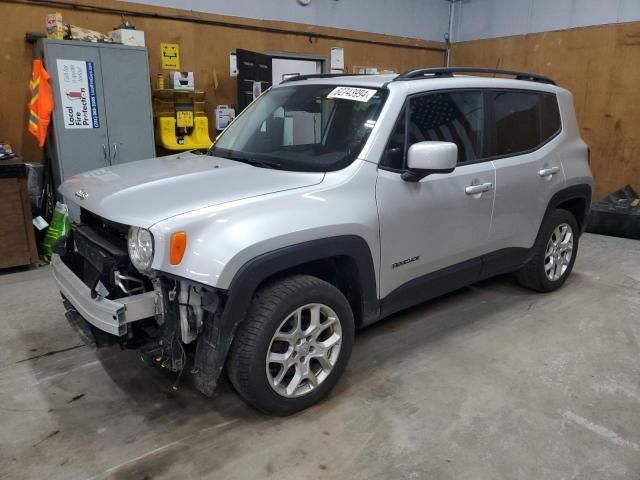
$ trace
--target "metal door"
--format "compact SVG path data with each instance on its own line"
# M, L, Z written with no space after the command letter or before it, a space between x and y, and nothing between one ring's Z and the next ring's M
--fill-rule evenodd
M397 288L411 281L449 267L465 281L473 282L480 274L481 262L479 258L490 250L489 241L494 197L495 169L491 161L484 161L483 146L485 133L484 122L483 94L478 90L428 92L411 96L401 114L387 147L390 156L383 157L379 173L376 192L380 223L381 245L381 296L384 297ZM406 156L401 153L408 151L410 145L424 141L443 141L455 143L458 148L458 164L453 172L446 174L432 174L417 182L405 182L400 175L406 168Z
M418 182L407 182L401 179L400 173L380 170L376 188L376 195L379 213L381 240L381 297L385 296L395 289L414 279L487 253L494 195L492 187L495 181L495 171L491 161L458 167L452 173L431 175ZM468 187L477 187L477 192Z
M557 150L557 146L563 137L555 132L545 132L545 122L538 117L544 112L545 100L550 100L558 106L555 96L532 92L510 90L494 92L489 99L493 106L491 110L492 120L492 148L503 156L493 161L496 171L496 190L495 205L491 236L491 242L495 250L513 247L528 248L533 246L542 222L548 204L553 195L564 187L565 180ZM501 141L500 136L506 137L507 142L514 144L505 146L515 151L511 153L499 152ZM497 108L496 103L508 103L508 108ZM556 111L558 130L560 127L559 112Z
M254 99L256 82L258 82L260 87L258 91L263 92L272 86L272 57L264 54L239 49L236 51L238 72L237 79L238 105L238 111L241 111L249 105Z
M76 174L108 165L108 140L107 121L105 116L104 92L100 67L100 57L98 48L69 41L50 41L46 40L42 43L45 65L51 77L51 85L54 97L55 106L52 116L55 152L52 171L55 185Z
M106 111L106 121L108 128L110 164L114 165L155 156L152 109L147 51L143 48L114 46L100 47L102 79L104 86L104 98L108 99Z

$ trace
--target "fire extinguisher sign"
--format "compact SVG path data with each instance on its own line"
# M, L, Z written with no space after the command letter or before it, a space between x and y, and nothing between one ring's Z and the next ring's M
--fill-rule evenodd
M57 64L59 87L65 128L70 129L100 128L99 114L97 104L97 96L95 80L94 62L58 59Z

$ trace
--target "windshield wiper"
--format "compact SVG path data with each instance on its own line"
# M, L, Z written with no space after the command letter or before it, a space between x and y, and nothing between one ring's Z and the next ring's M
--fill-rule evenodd
M281 169L282 165L276 162L264 160L256 160L241 156L230 154L222 157L224 158L249 164L253 166L261 167L262 168Z
M261 168L281 169L282 167L283 166L279 163L271 161L248 160L248 163L254 166L263 167Z

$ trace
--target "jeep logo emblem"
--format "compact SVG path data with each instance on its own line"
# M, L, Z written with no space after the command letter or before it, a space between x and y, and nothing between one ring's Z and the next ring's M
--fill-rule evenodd
M90 195L83 189L81 189L75 192L75 197L76 197L81 200L87 199L86 198Z

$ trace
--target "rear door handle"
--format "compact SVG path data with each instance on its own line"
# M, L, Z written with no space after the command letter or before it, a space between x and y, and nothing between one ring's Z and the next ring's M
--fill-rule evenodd
M554 175L560 171L560 167L557 166L546 168L539 170L538 175L541 177L545 177L549 176Z
M474 195L483 193L489 191L493 188L493 184L491 182L487 182L479 185L475 185L467 186L465 189L465 193L468 195Z

